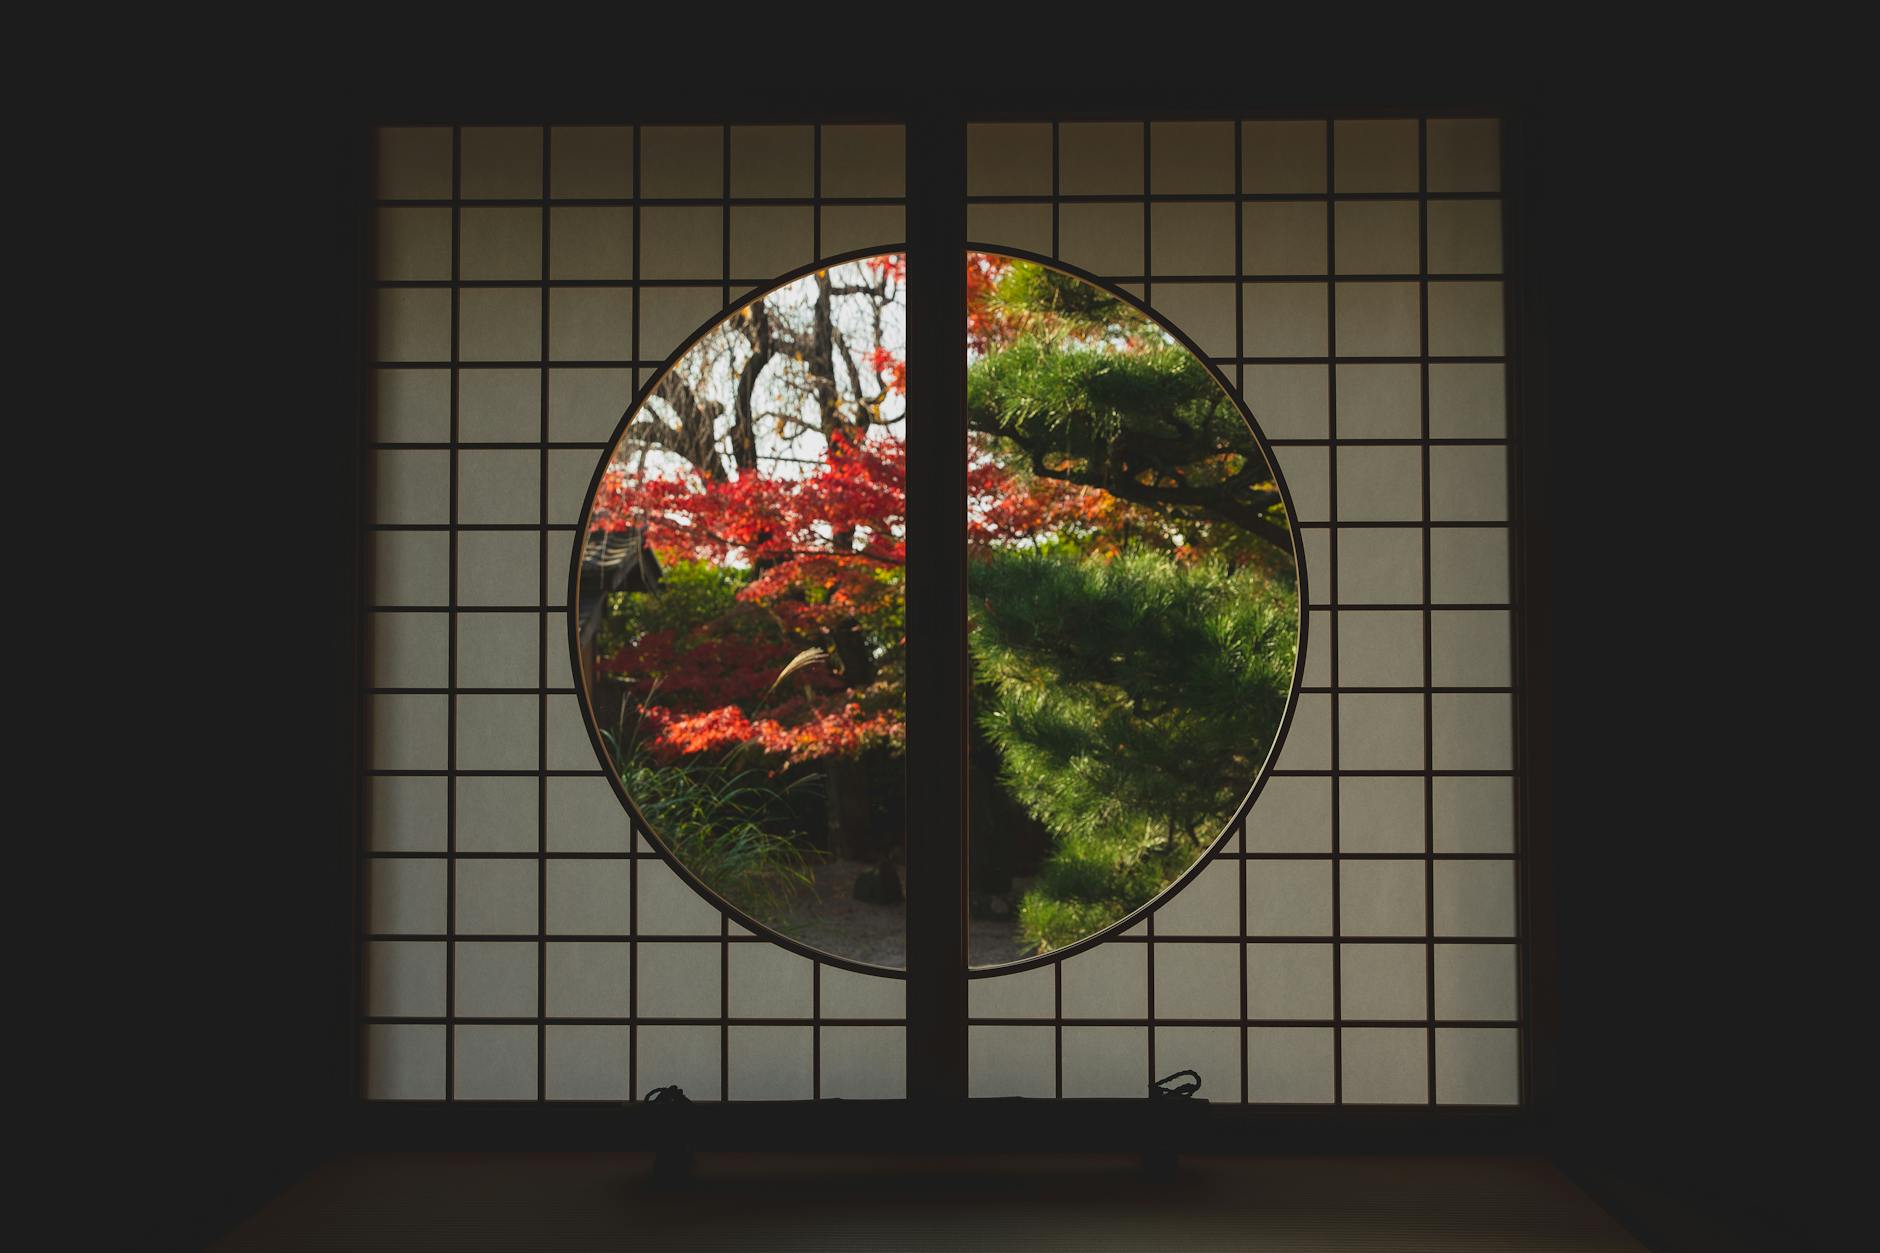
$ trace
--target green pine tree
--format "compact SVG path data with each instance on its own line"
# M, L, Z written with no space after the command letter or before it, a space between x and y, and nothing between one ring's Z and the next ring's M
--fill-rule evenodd
M1019 262L1006 273L992 295L992 305L1015 330L968 365L968 423L1013 470L1103 490L1162 515L1191 547L1237 555L1264 547L1260 559L1291 558L1291 539L1275 479L1240 411L1201 361L1130 305L1077 280L1039 266Z
M978 723L1000 752L1002 785L1050 831L1056 841L1018 912L1025 935L1045 950L1073 942L1146 902L1190 865L1236 809L1265 757L1290 691L1297 631L1296 589L1290 578L1215 558L1183 563L1156 552L1132 551L1116 557L1080 556L1060 548L984 552L970 567L973 660L979 692Z

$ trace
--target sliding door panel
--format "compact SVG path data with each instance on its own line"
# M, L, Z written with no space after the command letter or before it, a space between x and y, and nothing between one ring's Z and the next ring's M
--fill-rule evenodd
M1141 1097L1152 1080L1184 1068L1200 1072L1204 1098L1255 1103L1506 1105L1521 1101L1516 712L1512 504L1500 231L1499 126L1493 118L1392 118L1001 123L970 128L969 234L974 247L1076 268L1131 296L1203 355L1237 391L1274 454L1303 556L1298 686L1276 754L1244 809L1183 881L1101 942L1003 969L974 970L970 1001L971 1095ZM1258 718L1249 718L1247 746L1261 743Z
M898 415L897 262L813 264L899 250L904 234L904 138L901 126L395 127L379 131L368 444L366 782L363 792L362 1094L381 1101L621 1101L675 1083L695 1100L900 1096L905 1089L905 1002L895 907L855 901L853 877L897 864L895 703L850 669L874 662L878 684L896 663L891 561L865 579L856 567L896 545L892 451L858 439L855 459L832 467L833 443L790 426L803 411L891 438ZM738 470L736 369L750 365L761 301L774 365L753 382L754 480L786 496L874 456L869 515L821 584L806 575L771 598L746 594L760 578L782 583L779 535L740 544L682 534L677 524L704 518L712 456ZM878 752L852 830L800 781L816 747ZM827 902L891 915L857 935L819 933L812 888ZM823 852L865 850L849 883L806 872ZM827 603L861 586L857 652ZM689 449L672 432L710 412L712 437ZM799 532L835 547L827 518L802 508ZM823 616L835 641L816 650L792 631ZM741 738L709 716L730 706L755 730ZM628 571L623 534L657 523Z

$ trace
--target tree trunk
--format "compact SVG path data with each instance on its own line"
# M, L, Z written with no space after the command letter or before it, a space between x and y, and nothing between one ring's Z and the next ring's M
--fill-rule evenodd
M859 759L838 758L827 761L825 768L830 843L837 855L845 860L873 862L877 855L875 835L871 828L867 781L864 765Z

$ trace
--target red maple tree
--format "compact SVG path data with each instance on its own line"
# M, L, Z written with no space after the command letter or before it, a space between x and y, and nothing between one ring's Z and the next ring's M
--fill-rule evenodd
M664 566L690 562L739 573L734 607L705 620L648 630L598 662L598 669L624 685L645 746L660 761L754 745L779 767L853 755L873 746L900 747L905 736L906 445L894 424L876 423L857 431L836 429L806 472L788 476L752 466L720 479L688 468L641 476L617 460L605 472L591 512L590 527L601 532L639 527ZM1121 529L1137 509L1100 490L1015 473L1000 462L984 438L968 437L968 547L1015 544L1066 530L1097 538ZM974 253L967 262L968 350L992 350L1021 333L1024 319L999 304L995 288L1012 263L1003 258ZM889 346L875 343L855 353L881 379L886 395L906 393L906 360ZM883 283L905 282L905 256L894 254L866 259L863 267Z
M901 744L905 732L903 680L906 453L900 435L880 430L865 442L832 440L815 470L797 479L749 473L721 482L679 473L636 480L617 464L604 476L592 516L596 530L640 526L663 563L702 562L751 572L736 594L737 608L703 624L652 631L600 662L601 669L631 686L650 750L663 759L753 743L793 764L853 752L874 744ZM1047 481L1021 482L989 456L977 452L968 469L968 531L972 546L1010 542L1056 528L1090 524L1104 505L1104 493ZM873 667L857 667L843 654L840 636L860 631L875 654Z

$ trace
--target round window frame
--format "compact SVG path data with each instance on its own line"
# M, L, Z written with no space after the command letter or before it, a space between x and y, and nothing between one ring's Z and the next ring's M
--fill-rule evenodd
M737 304L725 307L687 336L637 390L605 443L587 486L570 549L567 604L569 660L582 722L602 771L630 819L629 856L638 860L640 840L693 891L718 910L727 922L799 955L854 973L907 980L908 968L882 966L824 950L784 934L736 905L694 875L641 813L604 745L580 660L579 587L583 542L601 481L628 426L667 375L704 338L749 304L824 270L909 250L904 243L868 246L815 261L745 293ZM1239 391L1190 336L1129 291L1063 261L1010 246L967 241L965 256L980 254L1036 264L1089 285L1125 303L1159 327L1196 359L1237 410L1270 468L1285 509L1292 544L1298 604L1294 667L1286 702L1267 753L1232 816L1183 873L1143 905L1071 944L1008 962L973 966L969 950L965 970L968 980L1023 973L1043 968L1087 951L1131 929L1174 898L1213 863L1245 820L1273 773L1296 714L1302 690L1310 618L1307 562L1294 500L1273 447ZM970 828L961 833L970 858Z

